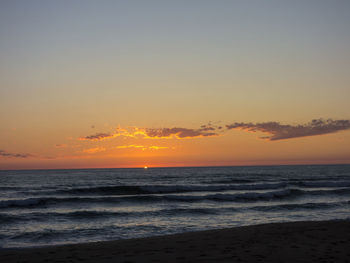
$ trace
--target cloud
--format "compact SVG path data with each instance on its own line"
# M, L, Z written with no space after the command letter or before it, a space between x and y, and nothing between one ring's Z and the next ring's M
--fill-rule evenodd
M154 150L167 149L170 147L162 146L149 146L148 149Z
M79 140L99 141L112 138L122 136L120 137L143 138L150 139L173 138L185 138L206 137L215 136L219 135L217 131L222 129L222 126L217 127L210 122L206 125L202 125L199 129L185 128L173 127L175 128L144 128L132 127L124 128L118 127L114 133L98 133L84 137L80 137Z
M152 138L163 138L172 137L185 138L194 137L207 136L211 136L216 135L215 133L211 132L201 131L200 129L196 130L197 129L181 128L160 128L156 129L146 129L146 135Z
M146 136L145 132L143 128L131 127L126 128L128 129L118 127L114 133L98 133L91 135L83 137L78 138L79 140L98 141L109 139L110 139L121 136L124 137L130 137L134 138L137 136L145 137Z
M121 146L116 146L117 149L121 149L132 148L145 148L145 146L141 145L119 145Z
M137 148L144 150L156 150L167 149L170 147L162 146L152 146L136 145L132 144L130 145L124 145L118 146L115 148L120 149Z
M270 136L259 137L270 141L288 139L302 137L320 135L332 133L344 130L350 129L350 120L338 120L328 119L326 120L321 118L319 119L315 119L310 122L306 124L294 125L285 125L278 122L249 123L234 123L226 126L228 130L235 129L241 129L250 132L258 132L258 131L270 134Z
M118 136L131 137L136 138L134 137L139 137L147 139L153 139L176 138L183 138L206 137L219 135L215 132L216 128L210 125L202 125L199 129L183 128L176 127L172 128L141 128L133 127L126 129L118 128L116 133L115 133L114 137Z
M67 146L67 144L56 144L55 147L58 148L66 148Z
M115 136L119 136L128 137L134 138L139 136L140 137L146 137L145 129L144 128L132 127L124 128L118 127L116 130Z
M244 130L250 132L263 132L270 135L259 138L270 140L270 141L318 135L333 133L338 131L350 129L350 120L338 120L328 119L326 120L321 118L313 120L311 122L304 124L290 125L272 121L270 122L253 123L249 122L234 122L236 123L226 125L226 130L222 126L217 126L210 122L197 128L172 127L168 128L145 128L131 127L123 128L119 127L112 133L98 133L84 137L78 139L82 140L99 141L119 137L123 137L145 139L169 139L174 138L178 139L212 137L224 134L227 130L238 129ZM125 146L121 146L117 148L143 148L143 146L136 147L137 145L127 147Z
M210 121L207 125L202 125L199 129L183 128L177 128L179 127L171 128L159 128L155 129L149 128L145 129L146 135L151 138L171 138L169 137L184 138L205 137L217 136L219 135L217 131L218 130L222 128L220 127L213 126Z
M94 153L106 151L106 148L102 147L95 147L97 148L92 148L83 150L82 152L92 154Z
M116 136L114 134L106 133L97 133L95 134L84 137L80 137L79 140L83 140L100 141L106 139L112 138Z
M20 153L10 153L6 151L2 150L0 150L0 157L11 158L23 158L34 157L32 156L34 155L30 154L24 153L26 154Z

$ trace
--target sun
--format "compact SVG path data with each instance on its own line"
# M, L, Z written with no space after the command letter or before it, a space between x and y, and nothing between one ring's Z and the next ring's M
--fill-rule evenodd
M148 166L144 166L145 171L147 168L148 170Z

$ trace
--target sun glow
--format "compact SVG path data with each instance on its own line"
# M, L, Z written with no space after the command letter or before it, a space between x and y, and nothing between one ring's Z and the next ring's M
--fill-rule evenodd
M149 168L146 166L144 166L144 169L147 170Z

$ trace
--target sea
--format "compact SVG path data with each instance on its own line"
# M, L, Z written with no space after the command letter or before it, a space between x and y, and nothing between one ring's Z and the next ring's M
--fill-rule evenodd
M203 167L161 168L135 169L82 169L60 170L22 170L0 171L0 247L5 248L33 247L62 244L113 240L135 238L203 230L278 222L350 219L350 165L307 165L301 166Z

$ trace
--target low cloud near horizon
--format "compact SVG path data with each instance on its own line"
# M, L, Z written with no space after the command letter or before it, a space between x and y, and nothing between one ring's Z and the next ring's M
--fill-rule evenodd
M326 120L321 118L319 119L315 119L310 122L305 124L293 125L289 125L281 124L277 122L247 123L242 122L240 123L237 122L226 126L228 130L239 129L250 132L262 132L270 134L270 136L264 136L259 138L266 139L270 141L282 140L303 137L311 136L328 134L350 129L350 120L338 120L328 119Z
M20 153L11 153L4 150L0 150L0 157L11 158L26 158L34 156L31 154L24 153L26 154Z
M210 122L206 125L201 125L198 129L181 127L165 128L141 128L133 127L125 129L118 127L114 133L99 133L79 138L79 140L98 141L109 139L120 136L129 137L137 137L147 139L164 139L175 138L179 139L211 137L222 135L225 131L237 129L243 130L249 132L262 132L270 135L259 137L262 139L266 139L272 141L282 140L303 137L328 134L350 129L350 120L321 119L315 119L305 124L298 124L294 125L288 124L283 124L274 121L257 123L245 122L237 122L226 125L226 130L221 126L214 125Z
M113 138L114 136L113 134L105 133L97 133L95 134L83 137L80 137L79 140L85 140L98 141L106 139Z
M195 129L191 128L176 127L172 128L144 128L130 127L126 129L118 127L114 133L98 133L78 138L79 140L94 141L99 141L121 136L128 137L134 137L138 136L147 139L154 139L175 138L182 139L187 138L204 137L219 136L219 131L223 128L212 125L210 122L206 125L201 125L200 128Z
M174 127L176 128L167 128L149 129L151 128L145 129L146 135L152 138L168 138L172 136L174 136L178 138L186 138L201 137L205 137L216 136L219 134L215 131L215 127L203 127L203 125L200 129L180 128Z

